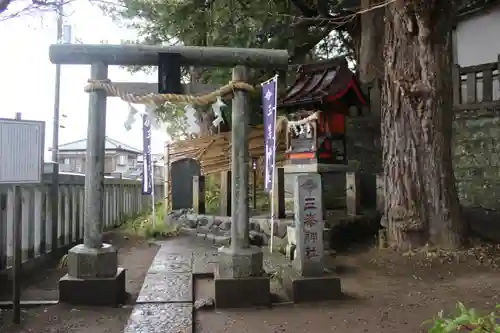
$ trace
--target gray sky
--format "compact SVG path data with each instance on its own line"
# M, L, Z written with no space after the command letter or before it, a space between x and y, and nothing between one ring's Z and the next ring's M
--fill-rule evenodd
M0 60L2 64L0 86L0 117L9 118L14 117L15 112L21 112L24 119L35 120L42 120L46 122L46 148L51 147L53 123L52 119L54 95L55 65L51 64L48 57L48 46L56 41L55 14L46 14L42 17L22 17L0 22ZM90 66L64 66L62 68L60 111L68 117L60 119L65 128L60 130L60 144L86 138L87 123L88 97L83 88L90 74ZM85 43L98 43L102 40L107 40L111 43L119 43L121 39L132 39L136 37L134 31L119 27L108 18L103 15L99 9L91 6L88 1L76 1L71 7L66 9L68 16L65 21L73 26L73 35ZM108 98L106 135L114 139L138 148L142 148L142 131L140 118L134 123L131 131L127 132L123 125L128 115L128 104L116 98ZM144 73L130 74L118 67L112 66L109 70L109 78L113 81L128 81L157 82L156 74L148 75ZM167 134L163 131L154 131L152 141L153 153L162 153ZM46 149L46 161L50 157Z

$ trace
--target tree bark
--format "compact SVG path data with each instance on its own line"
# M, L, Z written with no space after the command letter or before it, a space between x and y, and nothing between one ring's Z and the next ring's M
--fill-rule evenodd
M431 0L397 1L387 8L385 30L385 74L382 99L382 132L385 198L384 217L388 230L389 245L402 249L421 246L427 243L445 248L456 248L462 246L466 232L466 225L461 214L452 166L451 152L452 104L452 78L451 40L453 1Z

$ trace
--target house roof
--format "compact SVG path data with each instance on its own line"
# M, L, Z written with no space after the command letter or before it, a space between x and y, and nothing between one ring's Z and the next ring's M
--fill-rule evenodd
M458 10L458 20L464 20L472 16L482 12L496 6L500 5L500 0L469 0L464 2Z
M279 102L279 107L288 108L309 105L319 103L324 103L333 102L339 100L348 105L367 104L367 100L362 94L355 74L348 68L347 61L344 57L340 57L316 63L303 65L298 68L296 81L286 92Z
M143 152L133 147L118 141L110 138L106 136L105 139L105 150L114 150L125 151L140 154ZM87 138L59 145L58 149L60 152L75 151L83 151L87 149Z

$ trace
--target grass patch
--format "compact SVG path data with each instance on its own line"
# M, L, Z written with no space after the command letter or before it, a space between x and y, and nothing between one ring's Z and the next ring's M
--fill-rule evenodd
M497 311L500 307L500 305L496 305L496 308L487 315L480 315L474 308L466 308L463 303L459 302L457 304L457 313L449 317L445 316L443 311L440 311L436 317L424 323L432 325L428 332L429 333L441 333L462 332L485 333L496 333L500 332L500 325L498 321L500 317Z
M214 174L210 175L207 175L205 179L205 203L206 213L209 215L216 215L220 214L220 199L221 195L220 178L220 174ZM255 212L264 213L270 212L270 195L264 191L264 186L263 182L260 178L257 182L257 187L255 195L256 197L256 203ZM252 185L250 182L249 187L249 208L253 211Z
M153 220L152 208L144 214L132 219L130 219L123 224L120 228L124 233L138 235L147 238L170 238L179 235L179 229L177 225L173 223L165 223L165 212L163 203L158 203L155 207L155 218Z

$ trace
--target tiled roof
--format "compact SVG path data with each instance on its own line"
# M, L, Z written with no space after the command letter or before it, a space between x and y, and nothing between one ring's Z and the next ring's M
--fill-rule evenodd
M493 6L500 5L500 1L498 0L467 0L469 1L464 1L462 5L459 9L458 12L459 16L464 17L474 14L481 11L492 7Z
M286 108L302 105L326 102L344 98L344 96L355 96L355 98L349 98L344 101L347 105L366 104L366 99L361 93L355 74L349 70L346 59L342 57L332 59L311 64L302 65L298 68L296 81L286 92L284 97L279 100L279 107ZM356 94L348 94L352 89Z
M143 153L138 149L131 146L110 138L106 136L105 139L105 150L119 150L131 152L141 154L139 153ZM82 139L80 140L59 145L59 151L67 152L68 151L82 151L86 150L87 146L87 139Z

